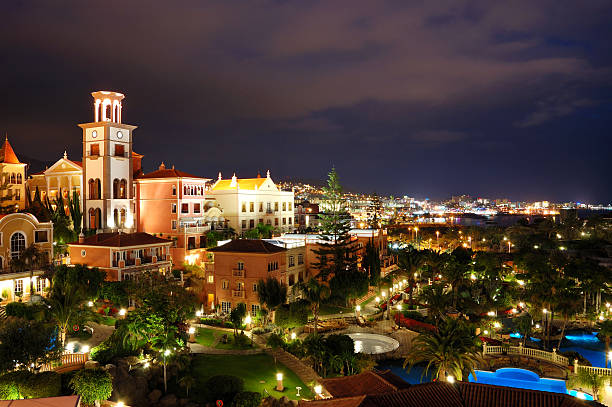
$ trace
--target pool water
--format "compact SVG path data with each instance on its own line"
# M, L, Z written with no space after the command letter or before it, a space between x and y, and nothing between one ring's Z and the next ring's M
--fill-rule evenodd
M353 333L348 335L354 342L354 353L377 354L391 352L395 350L399 347L399 342L393 338L382 335L365 333Z
M588 360L593 366L600 367L605 367L605 343L597 338L597 332L581 331L568 331L560 348L560 351L574 351L579 353Z
M403 361L401 360L385 360L379 362L376 366L376 370L391 370L391 372L400 377L405 381L413 385L432 381L432 370L429 371L428 374L421 377L425 369L425 365L416 365L408 372L402 367Z
M509 336L513 338L519 338L519 339L523 337L523 335L517 332L513 332L515 333L510 333ZM541 342L541 339L533 337L529 337L530 340L534 342Z
M510 368L501 368L494 372L476 370L476 379L471 373L468 378L469 382L474 382L486 384L526 389L566 394L570 394L574 396L589 400L593 400L593 396L573 390L568 391L564 380L541 378L535 373L524 369Z

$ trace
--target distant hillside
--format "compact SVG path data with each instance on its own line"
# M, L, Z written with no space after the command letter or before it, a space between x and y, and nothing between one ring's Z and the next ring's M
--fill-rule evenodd
M26 156L20 153L19 157L19 161L28 164L27 174L39 172L44 170L49 167L55 163L55 161L44 161Z

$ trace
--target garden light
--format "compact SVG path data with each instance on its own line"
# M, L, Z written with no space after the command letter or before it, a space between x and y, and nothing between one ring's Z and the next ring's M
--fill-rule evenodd
M450 375L446 377L447 381L447 382L453 384L455 382L455 378L451 375Z
M191 327L188 329L188 333L191 335L195 334L196 331L194 327Z
M379 303L380 301L380 297L377 296L375 299L376 303Z
M384 290L381 294L384 299L386 297L386 293Z
M150 363L149 362L145 362L143 366L144 368L148 368L150 365Z
M164 356L169 356L171 353L172 352L168 349L167 348L164 352Z
M356 309L357 312L360 312L361 310L361 306L359 305L357 305L355 309Z
M196 311L195 315L197 316L195 317L200 317L202 316L202 312L200 309L199 311Z
M117 402L116 406L119 407L125 407L125 406L124 402L120 401L118 402Z
M322 386L320 385L316 385L315 387L314 385L314 390L317 395L320 396L321 396L322 392Z
M472 280L476 280L477 278L475 274L473 272L470 276L470 277Z
M607 303L605 304L607 308L610 308L611 306L611 304L609 303Z
M252 319L250 314L246 316L245 320L245 324L248 325L252 323Z
M537 249L540 247L537 245L532 246L535 248L533 249Z
M88 304L89 307L92 307L94 305L93 301L89 301Z
M402 306L401 304L397 304L396 308L397 308L398 311L401 311L402 310Z
M406 284L407 282L407 281L405 278L403 281L403 284ZM415 274L416 274L416 273L415 272Z
M66 348L66 350L70 353L72 353L74 351L75 343L71 342L73 343L68 343L65 348Z
M125 316L127 312L126 309L122 308L121 310L120 308L119 315L121 316Z
M277 383L276 390L278 391L282 391L284 390L283 381L283 373L280 373L280 372L276 374Z
M502 325L498 322L495 322L494 325L495 328L500 328L501 326Z
M295 340L297 338L297 334L294 332L292 332L291 335L291 340Z
M537 324L535 325L536 329L540 329L540 324Z
M486 314L489 316L495 316L495 311L490 311Z
M545 314L547 313L547 309L545 308L541 311Z
M484 330L484 334L487 335L489 334L489 331L488 330Z
M525 306L524 302L519 302L519 304L517 304L521 307L524 307Z
M87 345L85 345L81 348L81 352L84 353L88 353L90 349L91 348Z
M524 284L525 284L523 280L517 280L517 281L520 286L524 286Z
M603 321L604 320L604 316L602 315L601 315L598 317L600 321Z

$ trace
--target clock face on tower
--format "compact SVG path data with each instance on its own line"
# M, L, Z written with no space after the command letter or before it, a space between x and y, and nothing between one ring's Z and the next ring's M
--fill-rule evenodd
M97 131L95 130L93 130L91 134L92 138L97 138Z
M118 139L122 139L123 137L123 136L122 132L117 132L117 137Z

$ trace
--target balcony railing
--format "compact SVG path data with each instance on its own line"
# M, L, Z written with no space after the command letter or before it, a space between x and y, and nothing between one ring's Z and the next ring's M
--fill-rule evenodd
M245 276L245 270L243 269L233 269L233 276L236 277L244 278Z
M243 290L232 290L232 297L237 298L245 298L245 291Z
M178 230L182 233L189 233L200 234L205 233L211 231L210 226L181 226Z

